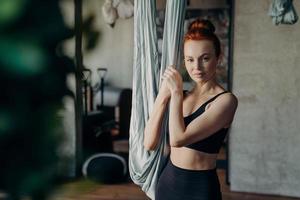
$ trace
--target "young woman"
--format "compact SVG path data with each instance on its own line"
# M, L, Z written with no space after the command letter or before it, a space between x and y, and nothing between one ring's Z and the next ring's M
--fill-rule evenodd
M228 129L233 119L238 103L237 98L231 93L225 90L216 80L216 69L221 53L220 42L214 32L215 28L210 21L197 19L190 24L188 31L184 38L184 59L186 70L191 78L195 83L195 87L190 91L184 94L183 89L182 78L178 71L172 66L167 67L163 75L163 81L149 118L146 125L144 135L144 147L148 150L154 150L158 143L163 114L169 101L170 101L169 126L169 135L171 151L168 163L162 172L158 182L155 194L155 200L222 200L219 181L216 170L216 162L217 156Z

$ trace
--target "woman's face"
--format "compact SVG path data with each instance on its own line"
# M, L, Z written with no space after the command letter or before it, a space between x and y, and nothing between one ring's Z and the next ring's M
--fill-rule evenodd
M215 54L215 49L212 42L208 40L189 40L185 42L184 47L184 60L186 69L188 72L191 78L196 82L205 82L213 78L215 78L216 70L218 59Z

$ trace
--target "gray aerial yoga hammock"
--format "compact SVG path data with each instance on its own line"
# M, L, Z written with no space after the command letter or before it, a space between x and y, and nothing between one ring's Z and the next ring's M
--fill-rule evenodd
M160 78L167 66L173 64L178 67L180 64L180 54L182 47L182 43L186 3L185 0L168 0L166 4L166 9L163 38L161 65L159 68L156 27L155 21L156 17L156 9L155 0L135 0L134 5L134 54L133 75L132 98L132 107L130 125L129 152L129 169L131 178L135 184L139 185L146 194L152 199L154 199L154 193L156 184L162 168L168 156L168 143L166 131L167 130L168 112L164 115L162 125L160 142L157 149L151 152L144 149L143 145L144 133L144 128L154 104L154 102L159 90Z

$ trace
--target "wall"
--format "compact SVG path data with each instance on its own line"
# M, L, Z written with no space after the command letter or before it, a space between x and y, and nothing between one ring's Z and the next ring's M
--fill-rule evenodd
M100 33L95 48L89 51L83 48L83 61L85 67L91 69L93 74L92 78L93 86L99 79L97 72L97 68L107 68L108 72L105 80L106 84L123 88L132 88L132 76L133 54L133 17L126 19L118 18L113 28L106 24L102 15L102 6L105 1L103 0L89 0L87 1L83 1L83 21L86 20L89 16L94 15L94 20L92 23L92 30ZM73 12L70 8L70 0L64 0L62 6L64 13L65 19L68 24L73 24L74 17ZM73 38L66 43L66 50L70 56L74 56L75 42ZM85 46L86 42L85 36L83 39L83 47Z
M273 25L271 19L267 14L271 0L235 0L235 7L234 36L233 91L239 99L239 105L230 134L230 172L231 190L240 191L283 195L300 197L300 137L299 133L300 111L300 56L299 52L300 46L300 22L293 25ZM294 1L295 8L300 12L300 1Z
M94 49L88 50L84 47L87 43L85 34L83 38L83 62L85 67L93 70L92 83L94 86L99 80L96 70L100 67L108 68L108 72L105 81L108 85L124 88L131 88L132 82L133 47L133 18L127 19L118 19L113 29L104 22L102 15L102 6L105 1L93 0L88 1L83 1L83 21L85 21L89 16L94 15L94 20L91 26L91 30L99 33L99 37ZM60 113L63 119L65 134L65 138L64 143L60 150L60 154L63 160L61 164L66 176L75 176L75 156L76 146L75 115L74 100L68 97L64 99L64 108ZM70 28L74 28L74 0L60 0L60 6L65 22ZM75 38L74 37L65 41L63 45L65 54L72 58L75 58ZM68 80L68 87L75 93L75 79L74 75L69 75Z
M90 53L86 52L84 54L84 64L90 68L96 73L95 71L97 67L103 67L108 68L107 80L109 84L119 87L132 87L132 76L133 54L133 17L129 19L118 19L115 24L114 28L112 28L104 22L102 15L101 8L104 1L94 0L85 1L83 9L86 12L95 12L96 16L95 27L100 30L101 34L101 38L100 42L94 50ZM93 76L94 80L97 81L97 76Z

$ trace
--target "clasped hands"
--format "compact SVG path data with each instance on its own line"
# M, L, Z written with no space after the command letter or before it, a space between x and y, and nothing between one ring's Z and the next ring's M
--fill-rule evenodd
M175 69L175 66L171 65L167 67L162 77L162 84L160 89L160 93L161 92L168 97L172 96L174 94L181 94L183 90L183 83L181 74Z

